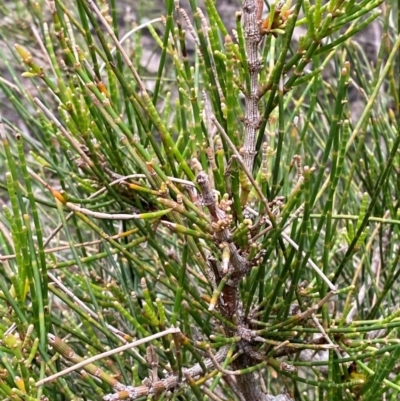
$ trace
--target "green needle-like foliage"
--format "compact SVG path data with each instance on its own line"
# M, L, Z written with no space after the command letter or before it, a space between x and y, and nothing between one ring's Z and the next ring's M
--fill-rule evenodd
M154 0L126 3L114 0L14 1L0 3L0 399L17 401L150 400L281 401L398 400L400 390L399 235L400 109L399 56L398 4L380 0L278 1Z

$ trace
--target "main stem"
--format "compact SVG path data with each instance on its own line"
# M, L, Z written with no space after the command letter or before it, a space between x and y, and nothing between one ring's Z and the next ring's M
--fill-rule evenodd
M260 19L262 14L263 4L263 0L243 0L243 19L247 59L250 76L250 86L247 90L245 101L245 117L244 121L245 127L244 143L241 152L246 168L251 172L253 168L254 161L256 153L256 135L259 127L260 117L258 106L259 73L262 67L258 54L258 46L261 40L260 27ZM254 373L250 373L236 377L236 382L238 389L246 401L266 401L270 398L262 392L259 381ZM239 370L256 364L248 355L243 355L233 362L233 368ZM240 314L241 305L237 302L235 313ZM237 288L231 288L231 292L237 291ZM225 291L230 287L226 286Z
M260 19L262 14L263 2L256 0L244 0L243 5L243 20L246 48L246 53L250 76L250 86L249 91L246 95L245 100L245 117L244 122L245 126L244 145L241 153L245 164L248 170L252 172L256 151L256 135L259 127L260 119L260 114L258 108L259 73L262 67L258 54L258 46L261 40L262 36L260 32Z

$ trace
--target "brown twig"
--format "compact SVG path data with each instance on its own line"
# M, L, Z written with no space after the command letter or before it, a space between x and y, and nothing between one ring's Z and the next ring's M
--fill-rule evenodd
M134 400L138 398L152 394L170 390L176 387L181 383L186 381L188 377L196 377L204 375L200 364L195 364L194 366L183 370L183 376L181 382L178 375L172 375L156 382L146 381L146 384L139 386L125 386L120 383L114 387L118 393L106 395L103 399L107 401ZM216 361L222 361L225 359L229 349L229 346L223 346L214 357ZM214 362L208 358L204 360L204 364L207 370L214 368Z

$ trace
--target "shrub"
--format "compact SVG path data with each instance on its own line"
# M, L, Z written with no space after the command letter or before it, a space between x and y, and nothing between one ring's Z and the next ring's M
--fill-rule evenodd
M138 20L131 30L121 16L125 10L117 1L56 0L48 2L13 2L0 6L4 16L1 27L1 91L2 189L0 289L0 395L6 400L249 400L395 400L400 389L397 361L400 355L397 277L400 272L398 201L399 94L396 72L399 37L394 30L392 4L375 1L279 2L266 5L260 0L245 0L235 15L221 15L212 0L199 8L196 0L181 8L178 1L166 0L163 18ZM357 39L371 23L382 35L375 56Z

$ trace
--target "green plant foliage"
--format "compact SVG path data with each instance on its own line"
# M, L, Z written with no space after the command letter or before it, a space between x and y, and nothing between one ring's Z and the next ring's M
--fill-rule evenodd
M33 1L0 3L0 201L0 399L33 401L206 400L227 401L396 400L400 391L400 376L398 368L400 318L398 288L399 266L399 96L398 69L400 38L392 22L397 19L390 2L379 0L280 1L244 0L230 16L212 0L137 2L132 10L116 0ZM361 40L371 25L380 39L372 51Z

